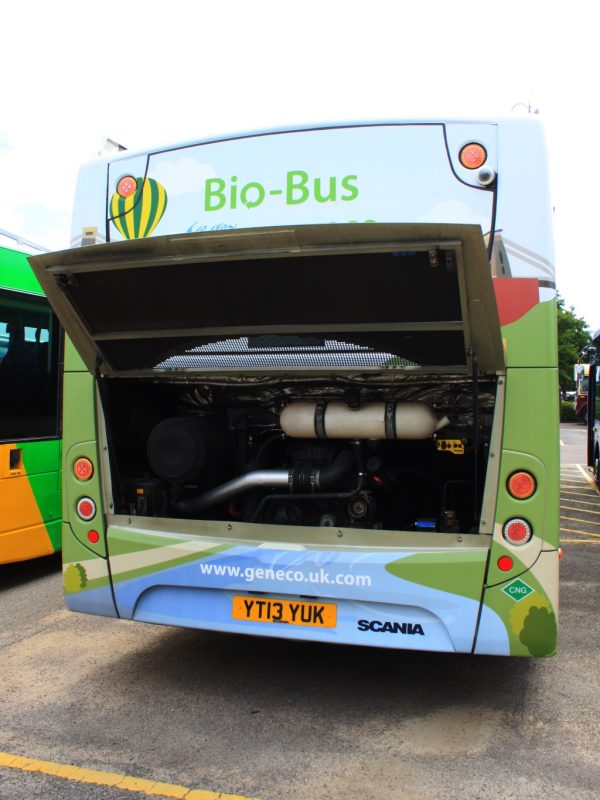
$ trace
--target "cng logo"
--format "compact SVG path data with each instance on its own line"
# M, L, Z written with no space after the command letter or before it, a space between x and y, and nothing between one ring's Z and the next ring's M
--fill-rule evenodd
M521 601L535 590L519 578L517 578L511 582L504 587L503 587L502 591L517 602Z

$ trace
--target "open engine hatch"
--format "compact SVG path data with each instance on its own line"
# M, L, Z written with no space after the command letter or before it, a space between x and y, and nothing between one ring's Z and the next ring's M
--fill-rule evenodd
M196 375L339 372L361 373L384 370L471 373L473 354L477 356L479 372L490 374L504 368L498 317L482 230L474 225L410 224L333 224L232 230L216 233L184 234L85 247L31 257L31 265L65 328L91 372L99 365L102 375L134 375L189 371Z

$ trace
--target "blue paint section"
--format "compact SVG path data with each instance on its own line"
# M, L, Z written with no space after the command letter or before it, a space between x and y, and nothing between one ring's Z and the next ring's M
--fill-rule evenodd
M151 573L123 581L115 580L114 589L120 617L231 632L402 648L468 652L472 649L479 603L469 598L410 582L390 574L384 567L391 562L412 555L412 552L369 552L272 549L264 547L236 546L224 552L195 560L179 566L158 568ZM335 630L257 622L241 622L232 619L233 594L246 595L256 592L275 598L313 598L337 604L338 622ZM423 633L403 633L386 629L385 622L422 626ZM361 619L369 624L359 626Z
M116 610L110 586L105 586L83 591L73 594L65 594L65 602L69 610L97 615L112 617L117 617L119 616Z
M337 624L335 628L305 627L285 624L241 621L232 619L233 592L221 590L157 586L146 591L137 604L134 619L140 621L262 636L392 648L454 652L455 648L443 623L431 613L421 608L375 603L361 603L353 601L337 601Z
M505 625L497 614L487 606L483 605L480 622L478 629L476 644L474 651L477 654L488 655L510 655L510 644L508 635Z

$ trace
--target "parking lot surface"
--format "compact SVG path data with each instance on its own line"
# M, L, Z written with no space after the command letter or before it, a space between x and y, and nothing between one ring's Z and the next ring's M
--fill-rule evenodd
M273 800L381 800L446 800L470 798L562 798L596 800L600 793L598 718L600 639L600 497L584 466L584 428L564 424L561 428L561 535L565 555L561 563L561 604L559 653L550 659L511 659L338 647L182 630L72 614L63 607L59 560L51 559L0 568L0 750L5 754L100 771L151 782L129 789L74 781L0 761L0 800L71 800L121 800L144 796L179 796L194 800L214 800L232 795ZM182 787L178 795L161 793L159 783Z

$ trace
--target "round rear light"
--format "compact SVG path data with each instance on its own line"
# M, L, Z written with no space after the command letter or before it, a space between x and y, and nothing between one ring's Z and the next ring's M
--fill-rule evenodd
M502 571L510 571L513 566L513 560L508 556L502 556L498 559L497 564L498 568Z
M535 478L531 473L524 471L517 471L510 475L507 482L507 489L509 493L513 498L521 500L528 499L535 493L537 486Z
M83 481L89 480L93 476L94 470L92 462L88 458L82 457L74 461L73 471L76 478Z
M95 530L89 530L87 536L89 541L94 544L98 542L100 537L98 532Z
M509 520L504 524L502 533L505 540L513 545L523 545L530 541L532 534L532 529L530 524L525 520L521 518L514 518Z
M78 515L82 520L87 521L91 520L96 515L96 505L92 499L88 497L82 497L77 503L76 510Z
M121 178L118 182L116 191L121 197L126 198L132 195L136 192L137 188L137 180L132 176L128 175Z
M471 170L477 169L483 165L487 158L487 153L484 147L477 143L468 143L460 151L459 156L459 160L462 166Z

